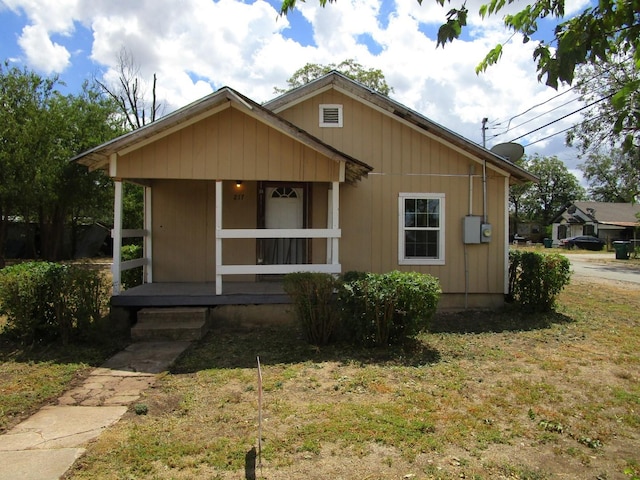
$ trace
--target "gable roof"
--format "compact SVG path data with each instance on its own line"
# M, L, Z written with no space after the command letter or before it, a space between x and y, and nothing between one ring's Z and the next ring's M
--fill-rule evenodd
M93 170L107 168L111 155L139 144L143 145L156 138L172 133L177 129L185 127L216 113L222 109L232 106L239 108L266 124L333 160L345 163L345 178L347 182L353 183L372 170L370 166L320 140L264 107L229 87L223 87L217 91L169 114L156 121L86 151L71 159L80 163Z
M517 183L532 182L538 182L538 178L504 157L498 155L452 131L436 123L419 113L410 109L386 96L372 90L336 71L331 71L330 73L292 90L264 104L267 109L277 113L324 91L329 89L334 88L349 96L360 100L389 115L406 122L445 142L509 173Z
M625 227L636 226L640 226L640 221L636 216L640 211L640 204L579 201L567 206L560 215L553 219L552 223L557 223L563 219L569 223L584 223L586 219L599 224L620 226ZM572 207L576 207L574 211Z

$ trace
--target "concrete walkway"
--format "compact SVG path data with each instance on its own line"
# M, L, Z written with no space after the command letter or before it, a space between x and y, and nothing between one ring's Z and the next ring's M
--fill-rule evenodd
M156 374L165 371L191 343L187 342L141 342L132 344L107 361L102 367L94 369L83 384L65 393L54 405L45 407L0 437L0 480L58 480L85 451L84 446L121 418L127 410L129 405L137 400L143 391L151 386L156 380Z

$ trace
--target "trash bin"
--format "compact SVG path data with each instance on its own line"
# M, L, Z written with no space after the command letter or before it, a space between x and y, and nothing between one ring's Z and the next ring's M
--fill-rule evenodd
M551 248L552 246L552 239L548 238L544 238L543 241L544 247L547 248Z
M615 254L616 254L615 258L625 260L629 259L629 255L631 250L631 242L627 241L614 241L613 246L615 250Z

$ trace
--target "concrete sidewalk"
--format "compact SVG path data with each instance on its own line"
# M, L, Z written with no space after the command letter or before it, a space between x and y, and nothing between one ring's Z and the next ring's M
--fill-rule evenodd
M156 374L165 371L190 344L190 342L164 341L134 343L91 372L83 384L65 393L54 405L45 407L0 437L0 480L58 480L85 451L84 446L108 427L118 421L127 410L128 406L139 398L143 390L150 387L156 380Z

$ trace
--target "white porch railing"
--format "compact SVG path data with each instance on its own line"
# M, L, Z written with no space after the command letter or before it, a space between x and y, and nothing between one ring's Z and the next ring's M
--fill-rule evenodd
M151 188L145 186L144 205L144 229L122 229L122 204L123 200L122 181L115 181L114 214L114 228L111 232L113 244L112 283L112 295L119 295L121 288L121 275L123 271L143 266L143 283L152 283L151 234ZM125 238L143 238L143 257L126 261L122 261L121 255L122 247L122 240Z
M341 236L339 225L339 182L333 182L328 203L328 228L320 229L223 229L222 224L223 201L222 194L222 181L216 181L216 207L215 214L216 236L216 295L222 295L223 275L250 275L283 274L298 272L316 272L336 274L341 273L341 266L339 262L339 240ZM326 263L321 264L231 265L223 265L223 239L243 239L288 238L327 238ZM113 286L113 295L118 295L121 290L121 273L131 268L144 267L143 283L152 283L152 235L151 188L145 186L144 219L144 228L136 230L122 230L122 182L116 179L115 184L114 219L114 228L112 232L114 255L112 266ZM125 261L121 259L122 239L133 237L142 237L144 241L143 258Z
M222 192L222 181L216 181L216 295L222 295L223 275L284 274L298 272L316 272L336 274L341 273L341 266L339 262L339 241L341 234L339 227L339 183L334 181L331 193L331 209L329 217L329 228L323 229L223 229L222 222L223 203ZM247 265L224 265L222 261L223 245L223 239L242 239L293 238L326 238L328 243L326 264L285 264L267 265L263 264Z

